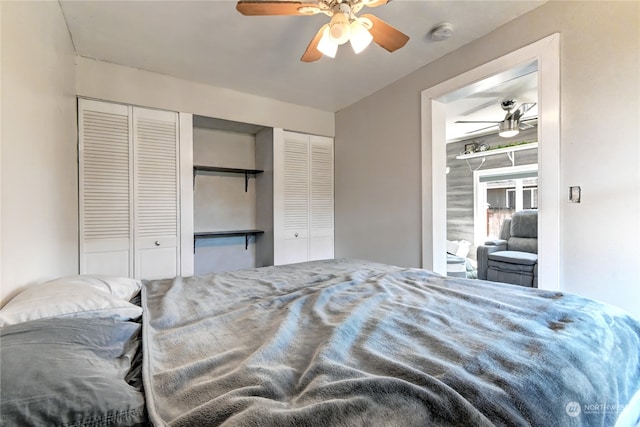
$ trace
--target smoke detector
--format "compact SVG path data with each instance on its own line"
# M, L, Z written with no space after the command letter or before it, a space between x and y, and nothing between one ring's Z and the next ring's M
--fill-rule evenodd
M443 23L434 27L430 32L430 36L432 40L437 41L442 41L448 39L453 33L454 29L452 24L448 23Z

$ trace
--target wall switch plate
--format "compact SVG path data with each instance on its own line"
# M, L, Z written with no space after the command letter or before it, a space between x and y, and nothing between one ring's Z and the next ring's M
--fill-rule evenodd
M581 199L581 187L579 186L570 186L569 189L569 202L576 203L580 203Z

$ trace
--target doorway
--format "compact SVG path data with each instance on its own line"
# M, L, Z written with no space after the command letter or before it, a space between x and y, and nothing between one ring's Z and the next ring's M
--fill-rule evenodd
M447 270L446 257L447 230L446 197L446 136L445 127L446 117L444 100L449 95L476 82L484 81L511 69L524 66L534 61L538 70L539 106L538 136L539 176L538 202L539 206L539 257L540 261L539 286L546 289L559 289L560 266L559 217L560 190L559 185L559 140L560 136L559 119L559 34L554 34L520 49L423 91L421 100L422 108L422 267L445 275Z

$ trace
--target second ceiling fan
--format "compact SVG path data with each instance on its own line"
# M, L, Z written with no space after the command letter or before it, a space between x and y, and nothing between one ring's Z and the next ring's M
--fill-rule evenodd
M370 14L365 14L359 17L355 15L365 6L374 7L386 4L389 0L319 0L315 2L283 1L251 1L239 0L236 7L239 12L248 16L271 15L298 15L302 16L323 13L331 17L330 22L321 27L309 44L301 59L305 62L311 62L319 60L323 55L333 58L336 54L338 46L349 41L355 53L359 53L363 50L373 41L390 52L394 51L404 46L410 38L382 20Z
M522 103L518 108L512 111L517 101L510 99L501 102L500 106L506 113L504 119L499 121L489 121L485 120L479 121L473 121L459 120L454 123L493 123L492 125L485 128L475 130L467 133L473 133L496 126L498 126L499 132L499 136L508 138L517 135L519 132L521 125L533 127L523 122L533 120L537 120L537 117L523 118L524 114L537 104L534 102L530 102Z

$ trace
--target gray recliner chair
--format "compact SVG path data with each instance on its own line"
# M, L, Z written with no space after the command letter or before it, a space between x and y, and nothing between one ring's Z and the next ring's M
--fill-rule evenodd
M523 210L513 214L512 219L505 219L501 227L499 239L487 241L477 249L478 279L501 282L530 287L538 287L538 259L537 228L538 210Z

